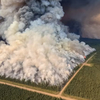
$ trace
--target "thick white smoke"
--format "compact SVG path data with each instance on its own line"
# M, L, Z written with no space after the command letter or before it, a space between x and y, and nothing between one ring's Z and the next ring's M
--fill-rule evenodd
M63 17L64 13L62 8L60 5L59 0L9 0L1 0L1 7L0 12L1 16L5 19L0 25L0 33L2 37L6 39L8 44L3 43L1 40L0 45L0 74L1 76L5 75L7 77L13 78L21 80L23 79L38 83L43 82L49 82L51 86L52 85L57 85L61 84L66 80L67 80L70 75L75 67L79 64L85 61L84 56L86 56L90 53L94 51L96 49L93 49L84 43L82 41L81 43L77 40L78 36L70 34L65 26L61 24L59 20Z

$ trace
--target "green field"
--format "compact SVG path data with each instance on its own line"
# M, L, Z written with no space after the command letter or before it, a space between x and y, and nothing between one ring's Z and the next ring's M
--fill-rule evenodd
M83 68L76 76L69 85L65 91L64 94L65 96L65 94L73 96L77 96L83 98L85 98L91 100L100 100L100 42L95 42L91 41L93 42L86 42L88 43L92 46L96 48L97 51L96 52L97 54L93 57L94 58L87 63L91 65L92 66L84 66Z
M42 83L37 84L30 81L27 81L27 82L24 80L21 81L16 79L6 78L4 77L6 76L0 76L1 81L2 80L6 80L4 81L8 80L7 81L16 83L30 86L37 88L36 87L39 89L39 88L42 89L47 90L51 92L53 92L51 91L57 92L61 90L61 86L51 86L47 83L48 84Z
M55 98L48 96L36 93L31 92L24 90L12 87L5 85L1 85L0 83L0 100L63 100L61 99Z

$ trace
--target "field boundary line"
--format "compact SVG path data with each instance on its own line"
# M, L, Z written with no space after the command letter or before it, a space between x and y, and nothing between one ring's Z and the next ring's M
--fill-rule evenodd
M0 81L0 84L7 85L13 87L14 87L25 90L32 92L34 92L45 95L57 98L61 98L65 100L75 100L77 99L69 98L71 97L59 96L58 94L54 94L46 92L33 89L27 87L11 84L13 83L9 83Z
M7 82L9 83L5 82L4 83L2 79L2 82L0 79L0 84L8 85L9 86L14 87L25 90L32 92L34 92L45 95L58 98L61 98L65 100L77 100L70 97L68 97L62 96L62 94L66 88L70 83L73 79L83 67L87 62L93 58L96 53L94 54L84 63L82 65L79 69L67 83L64 87L59 94L54 94L42 91L33 89L23 86L16 85L12 83Z
M97 54L95 53L85 61L81 66L75 73L71 78L66 84L60 92L59 95L60 97L71 82L80 71L92 58Z

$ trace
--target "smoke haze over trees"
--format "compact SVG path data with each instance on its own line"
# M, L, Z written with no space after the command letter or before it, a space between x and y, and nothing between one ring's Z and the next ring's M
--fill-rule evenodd
M83 63L85 61L84 56L86 56L95 50L88 45L87 45L83 42L79 43L79 36L71 33L68 31L68 27L63 25L60 21L61 19L64 15L63 9L59 1L61 0L1 0L1 5L0 14L1 18L0 29L0 36L4 39L5 39L7 43L4 43L2 40L0 43L0 76L4 76L16 79L28 81L29 80L32 82L38 83L45 82L43 83L48 83L51 85L59 85L63 84L64 81L67 80L70 75L75 67L79 64Z

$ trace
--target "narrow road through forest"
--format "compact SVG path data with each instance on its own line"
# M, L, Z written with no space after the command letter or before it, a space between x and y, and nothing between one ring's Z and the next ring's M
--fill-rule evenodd
M0 84L8 85L9 86L16 87L20 89L23 89L28 91L35 92L40 94L47 95L52 97L61 98L65 100L77 100L69 97L62 96L62 94L70 83L73 79L83 67L86 63L87 65L87 62L93 58L96 53L94 54L84 63L82 65L79 69L67 83L63 88L58 95L54 94L41 91L29 88L23 86L15 85L11 83L8 83L0 81Z
M90 60L94 57L96 53L94 53L86 62L82 64L82 65L71 78L63 88L60 92L59 95L63 95L62 94L68 86L70 83L79 72Z
M2 84L14 87L21 89L27 90L28 91L35 92L40 94L47 95L52 97L61 98L67 100L76 100L68 97L61 96L54 94L49 93L37 90L28 88L26 87L15 85L14 85L10 83L0 82L0 84Z

